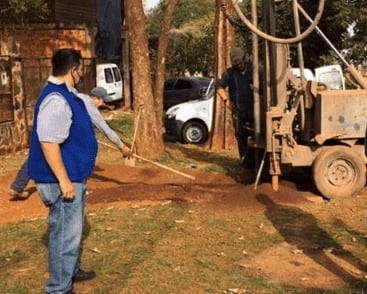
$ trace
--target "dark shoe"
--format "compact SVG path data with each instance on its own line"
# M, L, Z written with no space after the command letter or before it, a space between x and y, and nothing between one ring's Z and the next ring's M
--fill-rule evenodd
M96 277L96 273L92 270L93 271L84 271L80 269L79 269L77 273L76 273L72 279L72 280L74 283L89 280L94 279Z
M24 199L28 197L29 195L29 191L25 190L24 190L20 192L18 192L12 189L9 190L9 195L12 196L13 199Z

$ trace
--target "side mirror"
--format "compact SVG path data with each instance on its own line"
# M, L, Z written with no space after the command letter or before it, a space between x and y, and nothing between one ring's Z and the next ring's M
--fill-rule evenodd
M199 94L201 97L205 95L207 91L207 87L201 87L199 90Z

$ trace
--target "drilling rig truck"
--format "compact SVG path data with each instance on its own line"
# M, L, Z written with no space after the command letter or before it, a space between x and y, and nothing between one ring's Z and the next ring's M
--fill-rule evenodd
M271 176L273 188L277 190L279 178L285 166L298 167L311 167L313 180L320 194L329 199L357 195L366 184L366 160L364 143L365 139L367 107L367 85L354 66L349 64L337 51L318 27L325 5L325 0L319 0L317 12L312 19L297 1L268 0L258 1L252 0L252 14L256 13L256 4L262 3L262 29L258 28L254 15L250 21L239 8L238 1L232 0L234 9L244 23L253 33L253 55L254 89L259 89L259 78L257 74L259 66L259 57L258 48L263 49L263 57L265 84L265 88L262 94L254 92L254 125L255 133L254 148L261 148L269 161L269 172ZM292 72L292 67L290 63L290 44L296 45L298 56L298 66L302 72L304 70L302 50L302 41L313 31L317 32L339 56L350 74L359 85L359 89L343 90L330 90L323 83L297 78ZM293 37L287 38L280 38L276 37L274 25L276 14L276 6L281 2L293 3L293 9L295 33ZM300 13L310 22L309 26L302 33L299 24ZM263 160L259 169L259 174L263 166Z

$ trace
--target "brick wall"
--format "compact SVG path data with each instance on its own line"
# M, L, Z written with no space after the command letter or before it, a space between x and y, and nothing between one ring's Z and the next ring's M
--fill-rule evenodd
M6 62L9 64L9 71L7 72L8 78L4 86L0 92L0 99L3 101L10 97L10 103L2 104L0 108L0 112L7 115L1 115L2 119L0 123L0 155L6 155L22 149L28 146L28 134L25 114L22 72L22 63L20 58L14 57L1 57L3 63Z
M32 121L33 106L43 85L46 81L49 73L45 73L46 68L40 68L35 71L39 74L30 78L29 74L23 75L24 71L23 65L27 60L32 59L36 60L44 58L49 59L56 49L68 47L80 50L83 58L94 58L94 38L96 29L87 27L82 25L70 27L66 27L61 25L40 25L28 29L0 32L0 54L5 61L9 58L9 63L7 76L9 77L6 87L8 91L0 91L0 102L11 100L6 103L0 103L0 118L2 113L7 118L0 120L0 155L6 155L23 149L27 147L29 143L28 131ZM33 93L31 97L27 97L26 93Z
M89 28L84 26L80 26L71 28L66 28L51 26L45 26L43 27L37 27L30 30L19 30L13 33L14 42L19 44L20 55L25 58L36 57L51 57L54 51L60 48L70 47L81 51L83 58L89 58L94 57L94 50L95 44L94 39L95 33L95 28Z

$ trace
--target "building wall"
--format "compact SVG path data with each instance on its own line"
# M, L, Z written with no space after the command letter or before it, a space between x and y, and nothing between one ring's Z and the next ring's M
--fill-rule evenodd
M11 52L14 52L14 47L11 51L12 46L17 48L18 52L23 58L28 58L51 57L54 51L61 48L70 47L81 51L83 58L89 58L94 57L95 53L94 54L96 28L79 25L67 28L53 25L38 25L31 29L23 30L18 30L5 34L0 32L0 40L5 40L5 46L1 46L1 50L0 54L5 55L9 54L9 48ZM9 46L9 39L13 44Z
M0 140L0 155L8 154L23 149L28 146L28 133L33 120L33 108L39 94L51 71L50 58L57 49L69 47L80 50L83 57L87 59L86 64L94 64L92 60L95 56L95 38L97 31L97 20L96 1L84 0L75 1L71 0L45 0L50 13L41 17L38 11L28 11L28 15L16 15L10 7L8 0L0 0L0 7L2 11L0 22ZM91 78L87 84L90 88L95 80ZM25 23L18 21L24 16ZM90 71L91 66L85 66L86 70ZM15 22L19 25L14 28Z
M5 155L25 148L28 144L28 134L25 116L22 70L22 62L20 58L14 57L7 57L1 56L1 68L2 80L0 90L0 155ZM3 65L5 64L9 65L5 68Z
M94 58L94 39L96 28L83 25L75 25L67 27L60 25L55 25L45 24L34 26L30 29L0 32L0 74L6 72L7 79L6 84L0 85L0 155L6 155L23 149L27 147L29 143L29 130L33 120L33 113L34 105L43 86L47 80L51 69L50 62L50 58L55 50L62 48L68 47L80 50L83 58ZM34 63L39 66L34 67Z

